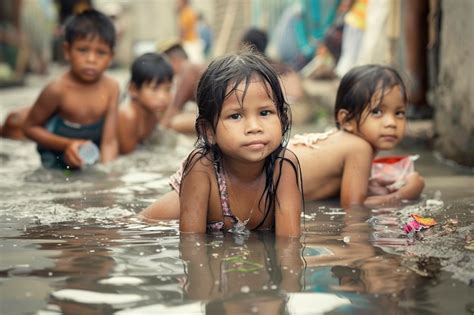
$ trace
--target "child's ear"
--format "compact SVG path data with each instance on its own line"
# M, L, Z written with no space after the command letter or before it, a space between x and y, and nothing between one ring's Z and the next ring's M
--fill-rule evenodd
M138 87L133 83L129 83L128 86L128 91L131 98L135 98L137 96L138 92Z
M337 114L337 121L341 129L342 129L348 132L355 132L357 126L354 118L349 119L349 112L345 109L340 109Z
M69 52L70 48L70 44L68 42L64 41L63 46L63 54L66 61L69 61L70 59L70 54Z

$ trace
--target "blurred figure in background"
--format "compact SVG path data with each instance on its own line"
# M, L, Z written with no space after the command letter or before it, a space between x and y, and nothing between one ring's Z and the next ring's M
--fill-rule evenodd
M53 42L53 33L54 29L57 24L57 14L52 0L44 0L36 1L32 0L22 1L20 20L20 28L23 34L25 43L24 48L26 51L24 56L28 70L36 74L47 74L49 64L52 59L51 49Z
M203 14L199 12L198 19L198 33L201 40L203 44L203 49L204 57L207 58L210 56L211 51L213 44L213 32L211 28L207 22Z
M128 89L130 97L130 101L119 109L118 137L119 141L119 150L120 154L126 154L132 152L138 145L151 136L163 114L169 105L171 100L171 88L173 76L173 70L171 66L162 56L155 53L146 53L135 60L131 67L131 77Z
M428 60L427 56L428 48L428 15L430 11L430 5L429 0L418 0L416 1L406 1L403 3L404 29L404 37L406 60L405 70L408 76L408 102L407 117L410 119L421 119L432 118L433 112L432 108L429 106L426 98L428 89Z
M281 62L278 62L267 57L266 52L268 37L266 32L257 28L251 27L245 31L240 40L240 47L249 46L266 57L270 63L274 68L282 81L283 89L288 102L292 105L302 100L304 93L302 81L298 73L289 66Z
M204 61L203 52L203 46L198 33L198 16L189 3L189 0L177 0L177 13L179 33L181 43L189 58L192 62L201 63Z
M23 131L27 136L38 144L38 150L43 166L50 168L77 169L86 164L88 160L81 152L81 148L87 144L86 148L95 145L101 162L106 163L116 158L118 153L117 128L117 108L119 92L118 82L104 73L112 60L115 43L115 29L110 19L100 12L95 10L86 10L68 20L65 26L64 56L69 63L68 69L56 79L45 86L28 114L23 126Z
M199 64L191 61L188 57L187 53L179 40L171 40L158 44L157 51L167 56L168 59L172 66L174 72L173 95L171 103L160 122L163 127L172 129L179 132L187 134L195 134L196 105L186 109L184 108L189 101L195 103L197 86L200 78L206 67L204 63Z
M291 66L294 70L299 71L313 58L320 43L323 39L325 33L333 23L335 19L339 0L304 0L304 1L292 3L285 9L278 21L272 34L268 53L271 57L279 60Z
M335 71L338 76L341 77L357 64L358 59L363 39L366 23L366 12L368 0L345 0L345 6L349 8L344 18L344 29L342 39L341 55L336 67Z

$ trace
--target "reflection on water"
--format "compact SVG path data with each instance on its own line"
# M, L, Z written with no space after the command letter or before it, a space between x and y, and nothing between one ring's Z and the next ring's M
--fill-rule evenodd
M473 233L474 198L472 194L473 177L457 170L448 169L425 155L428 165L419 165L419 170L426 178L428 184L423 201L398 208L362 209L339 209L336 201L308 203L302 221L304 233L300 239L277 238L267 233L252 233L247 239L235 238L231 235L179 235L177 221L153 225L139 221L134 214L168 190L167 178L178 166L192 145L192 140L170 134L165 142L151 148L142 149L107 166L98 166L79 172L48 171L41 168L33 144L2 140L0 144L0 189L0 286L2 314L152 314L156 313L203 314L285 314L354 313L359 314L390 313L459 314L472 312L473 280L474 276ZM400 229L412 213L435 218L440 223L410 239ZM443 202L429 204L425 200L436 198Z

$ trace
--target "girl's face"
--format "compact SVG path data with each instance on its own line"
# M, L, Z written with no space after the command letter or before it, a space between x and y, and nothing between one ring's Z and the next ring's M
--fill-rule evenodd
M242 161L251 162L262 161L276 149L281 144L282 138L282 129L276 106L272 99L268 95L264 84L261 80L255 79L249 82L245 97L242 102L242 97L245 87L245 82L241 83L233 93L224 101L214 136L214 140L221 150L224 155Z
M65 54L65 58L69 61L72 73L79 79L85 82L93 82L97 81L108 67L113 57L112 51L108 44L97 36L89 38L79 38L74 40L71 44L65 42L64 50Z
M156 81L152 81L143 84L139 89L133 83L130 87L130 92L132 97L139 105L143 107L148 111L157 114L163 113L167 108L171 101L171 89L172 85L171 82L163 82L157 85Z
M406 121L405 110L406 112L406 105L403 98L401 90L399 86L395 86L383 95L382 103L380 101L381 93L376 93L372 98L371 102L365 109L362 115L362 119L357 127L355 120L352 121L354 133L361 137L370 143L375 150L390 150L396 147L401 141L405 135Z

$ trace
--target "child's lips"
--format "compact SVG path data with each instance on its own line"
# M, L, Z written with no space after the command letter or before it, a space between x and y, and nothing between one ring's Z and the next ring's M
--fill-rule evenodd
M248 148L253 149L255 150L264 148L266 144L264 141L252 141L247 143L243 145Z
M384 135L380 138L382 138L382 140L392 142L397 141L398 137L394 135Z
M95 76L97 73L98 72L94 69L84 69L83 72L86 75L91 76Z

